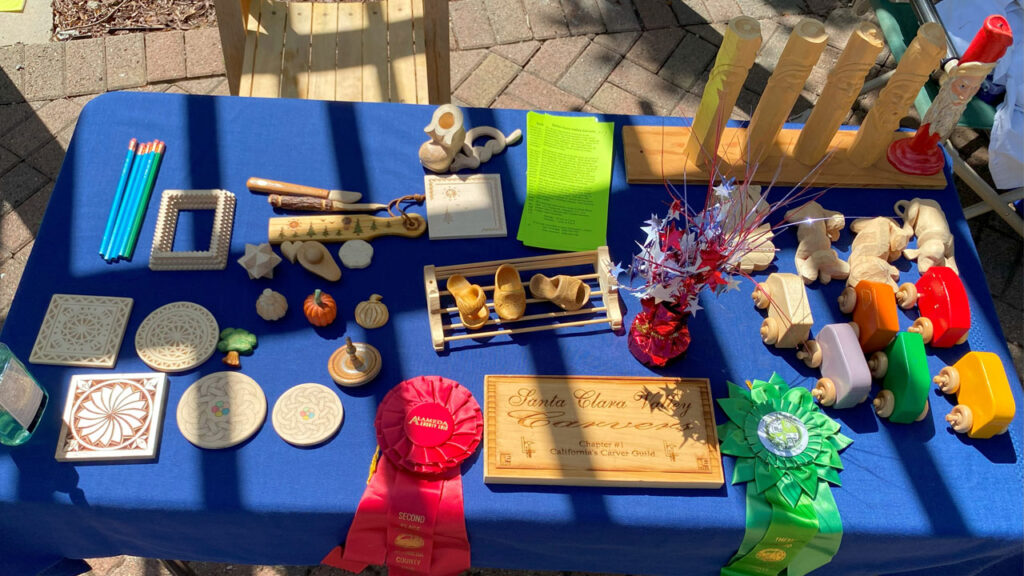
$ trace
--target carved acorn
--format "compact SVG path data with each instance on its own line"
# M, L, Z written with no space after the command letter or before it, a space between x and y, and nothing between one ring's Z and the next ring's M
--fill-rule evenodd
M317 288L314 293L308 296L305 300L303 306L304 313L310 323L316 326L324 327L330 324L335 320L337 313L337 306L335 300L328 294Z
M377 294L372 294L368 300L359 303L356 307L354 314L356 322L361 326L368 329L378 328L386 324L389 318L389 313L387 308L381 301L382 297Z
M287 310L288 306L286 299L283 295L268 288L266 288L259 297L256 303L257 314L266 321L274 321L283 317Z

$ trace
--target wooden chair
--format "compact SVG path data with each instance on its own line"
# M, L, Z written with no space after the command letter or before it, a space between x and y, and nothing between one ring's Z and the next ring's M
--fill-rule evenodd
M366 3L352 2L335 3L277 2L273 0L215 0L229 86L233 95L331 100L445 104L450 100L448 17L447 0L384 0Z

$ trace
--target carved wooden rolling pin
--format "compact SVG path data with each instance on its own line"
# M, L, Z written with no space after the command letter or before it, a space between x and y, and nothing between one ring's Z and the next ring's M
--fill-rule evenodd
M326 199L303 196L284 196L276 194L270 194L267 201L274 207L286 210L328 212L374 212L388 209L387 204L373 203L347 203Z
M339 202L355 203L361 199L362 193L356 192L324 189L255 177L250 177L246 184L250 191L256 193L314 197Z

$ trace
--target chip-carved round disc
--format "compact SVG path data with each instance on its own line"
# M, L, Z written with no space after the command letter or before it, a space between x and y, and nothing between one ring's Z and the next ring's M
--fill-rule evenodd
M291 444L298 446L312 446L325 441L337 432L344 418L344 412L342 404L336 393L325 386L313 383L308 383L295 386L285 392L275 403L272 414L272 425L282 439Z
M200 365L212 355L216 348L219 336L219 329L216 319L206 308L192 302L180 301L168 304L155 310L145 318L136 333L135 340L136 351L143 362L153 369L165 372L179 372L188 370Z
M260 386L251 378L239 372L222 371L205 376L194 383L185 391L177 406L177 419L179 428L184 437L198 447L213 449L230 447L245 441L257 432L265 420L267 408L266 398Z
M338 348L329 359L328 370L333 380L341 386L352 387L360 386L372 380L379 372L381 368L381 355L375 347L365 343L357 342L352 344L356 347L356 354L361 361L361 365L355 365L345 346Z

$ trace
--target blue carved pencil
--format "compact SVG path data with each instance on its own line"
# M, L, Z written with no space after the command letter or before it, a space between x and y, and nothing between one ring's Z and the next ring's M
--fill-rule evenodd
M131 226L125 241L121 246L117 256L130 259L133 255L144 217L156 179L160 163L165 147L164 142L155 139L155 146L150 161L147 165L147 169L143 183L142 192L131 220Z
M137 140L133 137L129 143L129 150L124 163L106 225L100 247L100 254L105 260L107 256L106 247L113 232L114 226L121 208L122 202L135 155Z
M113 232L105 250L107 261L117 260L118 256L117 251L119 247L130 217L128 213L133 212L138 190L145 173L146 163L150 157L149 153L154 145L150 142L139 144L139 149L131 171L121 209L116 220Z

